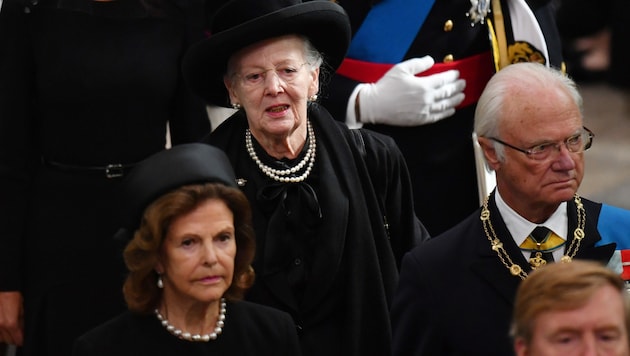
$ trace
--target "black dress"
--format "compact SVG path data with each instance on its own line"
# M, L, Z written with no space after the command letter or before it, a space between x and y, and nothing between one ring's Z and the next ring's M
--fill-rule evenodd
M162 10L145 11L139 2L129 0L108 2L40 0L37 5L26 7L18 1L4 1L0 21L0 291L23 291L25 307L25 354L47 355L51 354L68 355L73 340L80 334L124 310L120 291L124 271L119 247L112 238L118 226L116 194L121 178L106 178L105 166L112 164L132 165L166 146L166 123L170 123L172 144L197 140L209 127L203 104L192 99L183 85L179 69L180 59L196 28L186 21L186 9L173 4ZM58 9L56 3L78 5L76 9ZM109 173L115 175L121 171L114 167Z
M154 315L143 316L127 312L90 331L78 339L74 347L73 356L126 356L135 356L184 355L188 356L215 355L261 356L299 356L300 352L296 331L289 315L271 308L246 302L228 302L225 323L222 333L214 340L207 342L193 342L180 339L170 334Z
M243 184L241 188L251 203L257 248L255 262L256 282L246 295L247 300L271 306L290 313L297 327L303 354L315 356L390 355L391 345L389 307L398 279L398 266L404 253L428 237L428 233L415 216L411 200L411 185L403 157L391 138L366 130L356 137L344 124L334 120L324 108L313 103L307 112L316 136L316 157L312 172L304 181L297 183L280 183L264 175L247 153L245 141L246 118L242 110L223 122L206 140L226 152L235 170L236 176ZM296 163L274 160L257 147L258 158L278 170L285 164L292 166ZM300 161L307 151L306 147L295 161Z

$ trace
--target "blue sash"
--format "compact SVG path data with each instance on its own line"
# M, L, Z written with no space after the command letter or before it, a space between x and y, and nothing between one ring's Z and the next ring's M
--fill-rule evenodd
M628 210L612 206L606 204L602 204L597 228L602 238L596 245L598 246L614 242L617 244L617 250L625 250L630 249L630 211Z
M624 280L630 280L630 212L629 210L624 209L612 206L606 204L602 204L597 227L602 239L595 244L595 246L600 246L612 243L616 243L616 249L608 263L608 267L620 274Z
M402 60L419 31L435 1L433 0L383 0L374 6L367 15L359 29L355 34L350 45L347 57L371 62L396 64Z

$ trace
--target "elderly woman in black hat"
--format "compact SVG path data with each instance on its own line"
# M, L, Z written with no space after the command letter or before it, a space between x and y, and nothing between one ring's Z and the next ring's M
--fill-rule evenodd
M346 13L338 4L327 1L302 2L298 0L235 0L226 4L215 13L209 37L193 46L185 56L183 66L184 76L192 90L211 104L234 107L239 110L211 133L205 141L226 151L235 170L237 182L252 204L254 227L257 239L257 251L254 263L257 279L244 298L289 312L298 328L303 355L388 355L390 351L390 326L388 309L398 278L398 266L403 253L428 237L421 223L415 218L410 183L405 163L398 149L390 138L367 131L353 131L336 121L316 100L321 88L319 80L341 63L349 44L350 27Z
M76 341L73 355L270 355L299 356L300 350L294 324L288 314L265 306L240 301L245 290L253 284L254 274L251 264L255 251L255 245L248 200L236 185L233 171L224 153L215 147L200 143L177 146L149 157L134 169L124 183L125 223L119 237L133 237L124 251L125 263L130 271L123 289L129 311L85 334Z

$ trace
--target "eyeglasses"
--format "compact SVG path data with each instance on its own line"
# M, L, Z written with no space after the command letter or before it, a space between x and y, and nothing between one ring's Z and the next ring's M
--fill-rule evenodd
M523 149L510 144L496 138L488 138L494 141L525 154L530 158L536 160L546 160L555 152L559 152L563 143L569 152L576 153L582 152L590 148L594 137L594 133L586 127L583 127L580 133L574 135L567 138L561 142L550 142L541 144L531 147L528 149Z
M233 75L239 79L244 87L253 88L261 86L265 83L269 72L274 72L280 81L287 84L292 83L298 76L299 72L308 62L296 65L288 63L279 65L273 68L257 71L253 71L240 74L236 73Z

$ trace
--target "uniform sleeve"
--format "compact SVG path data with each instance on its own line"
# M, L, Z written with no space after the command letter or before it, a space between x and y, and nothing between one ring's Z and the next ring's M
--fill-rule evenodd
M38 161L38 148L36 144L36 132L33 118L34 96L34 82L33 75L35 71L31 55L27 18L22 7L15 1L4 1L0 13L0 291L20 290L20 254L24 228L26 223L26 209L29 196L32 172Z

